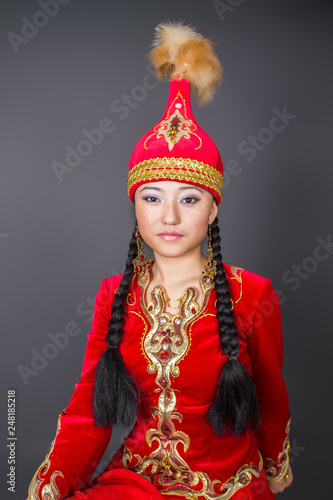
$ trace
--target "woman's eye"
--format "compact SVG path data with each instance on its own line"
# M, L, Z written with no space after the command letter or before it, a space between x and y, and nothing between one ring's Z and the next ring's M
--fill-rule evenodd
M193 204L198 201L199 201L199 199L193 196L194 197L190 196L189 196L185 198L182 201L183 203L188 204Z
M150 203L154 203L160 200L157 197L153 196L147 196L149 197L145 197L144 200L149 202Z

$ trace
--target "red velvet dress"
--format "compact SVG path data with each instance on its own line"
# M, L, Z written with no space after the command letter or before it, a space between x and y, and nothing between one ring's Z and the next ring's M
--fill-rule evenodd
M133 277L125 309L124 337L119 347L127 368L139 384L142 393L137 421L123 444L104 471L94 481L90 480L109 442L111 430L95 426L92 409L92 398L96 365L107 346L105 337L108 330L111 306L121 275L103 280L96 296L92 330L89 334L81 378L67 408L59 416L57 433L45 460L36 473L29 487L29 500L56 500L68 497L75 499L125 499L156 500L164 497L209 500L273 499L266 477L276 481L286 473L289 460L289 420L288 398L281 372L283 360L283 346L279 300L269 280L242 269L225 264L240 342L239 359L250 373L255 385L261 412L262 426L259 434L248 433L242 438L215 436L204 418L213 400L219 374L227 358L221 351L216 314L216 296L213 284L202 276L203 303L200 308L196 302L196 290L191 287L187 289L179 314L174 316L167 313L163 286L154 287L148 304L145 298L145 291L149 283L149 271L138 280Z

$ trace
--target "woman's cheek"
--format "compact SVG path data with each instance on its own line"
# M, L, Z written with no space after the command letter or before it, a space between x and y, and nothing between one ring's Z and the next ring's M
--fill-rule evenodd
M142 232L144 231L151 232L152 232L154 226L155 226L158 219L156 212L156 209L154 212L149 210L145 210L147 211L138 214L137 220Z

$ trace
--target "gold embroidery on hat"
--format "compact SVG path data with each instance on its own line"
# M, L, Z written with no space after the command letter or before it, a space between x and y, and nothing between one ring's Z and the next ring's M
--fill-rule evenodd
M133 185L139 182L146 182L156 180L169 180L184 181L195 184L200 184L217 192L222 199L222 193L223 177L221 173L213 167L193 159L183 158L165 157L163 158L154 158L140 162L129 171L128 178L128 183L127 187L129 192Z
M169 151L171 151L176 143L183 137L186 139L190 139L192 135L196 136L199 142L199 143L195 150L202 148L202 139L194 132L198 129L193 121L187 117L186 110L186 102L179 90L177 95L170 105L166 114L166 119L159 122L153 129L153 133L148 136L144 142L143 148L149 150L147 143L152 136L156 135L156 140L163 136L167 142ZM183 113L179 110L183 108ZM178 99L179 103L175 103ZM171 115L171 110L173 111Z

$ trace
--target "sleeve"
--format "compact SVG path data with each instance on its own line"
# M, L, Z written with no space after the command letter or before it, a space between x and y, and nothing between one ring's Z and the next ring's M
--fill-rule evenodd
M279 299L269 279L264 279L257 298L253 305L254 309L252 316L252 331L248 339L248 350L252 363L252 378L255 386L261 413L261 427L257 437L260 452L264 461L264 467L267 479L274 482L280 480L288 471L290 444L289 440L290 414L287 390L282 376L283 356L283 343L281 313Z
M90 480L104 453L111 436L111 429L97 427L94 423L92 402L96 364L107 347L106 339L111 311L111 298L107 288L107 280L104 279L96 296L91 331L88 335L88 340L85 352L80 382L75 385L75 391L70 400L68 407L59 414L56 434L50 449L43 462L35 474L29 486L29 500L44 500L48 499L59 500L64 498L76 489L80 489Z

